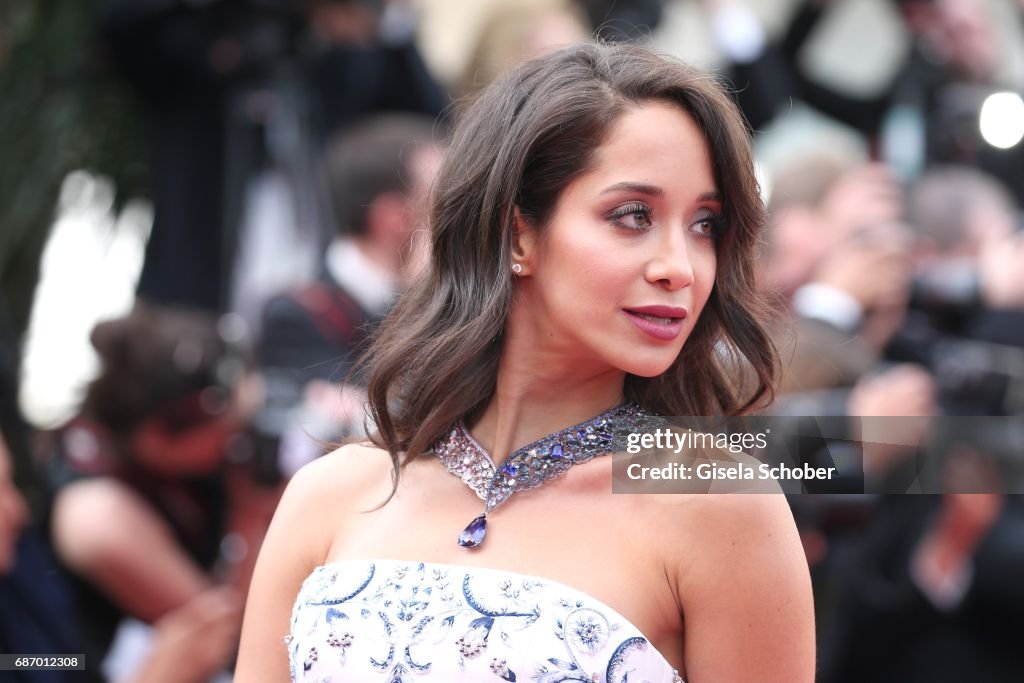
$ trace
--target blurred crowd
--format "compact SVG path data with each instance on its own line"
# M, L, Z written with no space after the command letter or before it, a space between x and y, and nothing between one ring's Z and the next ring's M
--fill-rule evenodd
M514 63L566 44L588 40L669 42L658 27L682 0L522 0L490 3L460 75L438 78L422 56L418 28L422 4L398 0L110 0L98 3L91 29L103 69L131 89L147 136L148 193L155 213L133 310L91 330L100 370L82 392L75 416L56 430L30 426L17 403L23 329L12 289L0 298L0 653L85 653L85 679L140 682L228 680L250 570L283 484L299 467L366 428L357 356L407 280L428 256L423 206L449 130L464 101ZM773 414L792 418L835 416L857 431L859 418L906 417L903 438L863 445L863 478L882 493L811 493L791 497L817 590L821 681L1017 681L1024 675L1024 655L1018 645L1024 604L1024 505L998 474L1024 457L1024 102L1024 83L1006 74L1000 17L1014 17L1013 36L1024 32L1024 4L1009 0L883 0L908 37L890 81L871 95L853 94L821 77L805 55L819 28L845 0L792 0L777 27L766 25L762 3L732 0L692 0L720 59L718 69L753 128L755 142L798 102L856 132L860 147L811 141L762 169L769 220L758 280L776 309L774 336L785 365ZM941 441L946 493L912 496L916 444ZM949 432L927 417L1000 416L998 433ZM11 24L0 28L0 73L18 47ZM833 458L835 445L823 438L803 444L803 459ZM65 680L61 672L13 672L13 681ZM26 255L4 239L0 268Z

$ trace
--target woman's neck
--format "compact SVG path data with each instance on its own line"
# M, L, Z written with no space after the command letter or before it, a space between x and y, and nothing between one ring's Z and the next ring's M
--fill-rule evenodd
M621 370L606 367L589 371L565 367L564 360L537 358L521 359L505 354L499 366L496 391L480 418L471 428L474 437L491 455L495 463L500 463L515 450L551 433L584 421L620 404L623 399L624 374Z

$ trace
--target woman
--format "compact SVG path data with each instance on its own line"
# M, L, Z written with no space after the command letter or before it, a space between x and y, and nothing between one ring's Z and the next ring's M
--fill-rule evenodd
M431 197L432 263L384 324L369 359L371 411L378 429L373 445L349 445L303 469L291 482L272 524L251 585L237 671L238 681L285 680L289 670L296 680L409 681L805 681L813 679L813 621L807 568L788 508L780 495L611 496L611 458L596 457L622 448L621 435L648 422L650 415L740 414L769 395L776 358L755 313L752 258L763 219L744 124L728 98L712 80L636 47L577 46L524 65L486 89L457 128ZM751 381L729 380L733 369Z

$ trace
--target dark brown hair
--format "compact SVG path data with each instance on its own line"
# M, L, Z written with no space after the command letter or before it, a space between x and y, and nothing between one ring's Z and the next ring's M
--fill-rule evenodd
M524 64L486 88L457 125L434 187L429 212L432 246L429 266L403 294L367 355L370 412L378 430L371 438L375 444L389 451L397 468L425 451L460 418L479 415L494 393L504 328L513 300L511 244L515 210L542 229L567 185L591 166L593 155L622 113L632 106L653 100L675 102L693 117L707 138L727 226L717 244L719 266L712 295L677 360L657 378L626 376L625 394L649 411L664 415L736 415L771 397L777 366L777 354L760 320L763 315L754 280L754 256L765 214L753 168L747 125L719 82L682 64L634 46L579 45Z
M81 408L82 416L99 423L116 433L128 433L148 417L159 414L179 400L209 387L226 387L234 382L241 367L233 362L241 358L234 355L219 331L216 317L206 312L184 309L156 307L139 303L130 313L120 318L99 323L91 332L91 342L98 354L101 366L100 375L88 385Z

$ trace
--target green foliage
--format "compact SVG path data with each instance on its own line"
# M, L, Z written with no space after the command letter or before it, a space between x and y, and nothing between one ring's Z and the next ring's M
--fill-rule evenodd
M68 172L82 167L111 178L115 185L118 204L144 193L145 155L140 107L123 82L105 63L96 32L97 0L0 0L0 233L0 307L20 333L27 325L41 254L51 224L61 182Z

